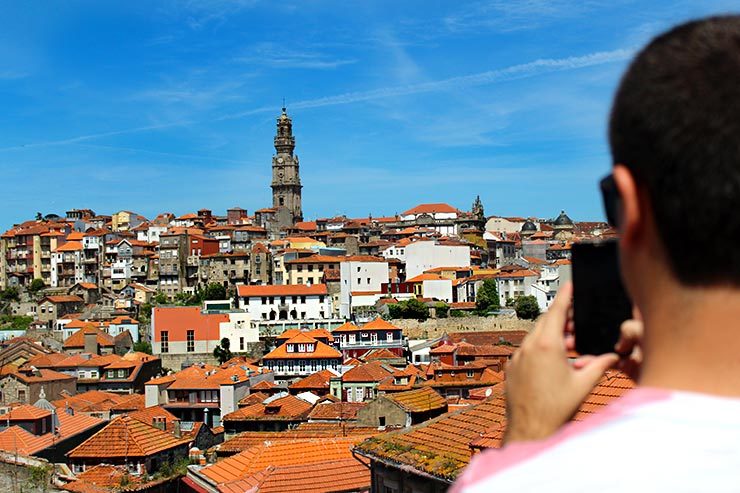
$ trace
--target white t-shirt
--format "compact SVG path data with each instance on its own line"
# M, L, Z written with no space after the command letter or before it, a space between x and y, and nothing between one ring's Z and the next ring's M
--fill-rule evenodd
M601 412L579 423L571 423L554 436L544 441L515 443L500 450L488 450L475 457L450 491L454 493L474 493L535 492L539 493L580 492L596 493L617 492L622 493L667 491L674 492L740 492L740 399L716 397L702 394L643 388L636 388Z

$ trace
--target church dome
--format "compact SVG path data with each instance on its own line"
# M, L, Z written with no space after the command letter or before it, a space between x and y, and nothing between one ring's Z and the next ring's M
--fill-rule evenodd
M553 226L573 226L573 221L569 218L565 212L566 211L561 211L560 215L557 217L553 223Z
M527 220L522 226L521 228L521 232L536 232L537 228L535 224L531 221Z

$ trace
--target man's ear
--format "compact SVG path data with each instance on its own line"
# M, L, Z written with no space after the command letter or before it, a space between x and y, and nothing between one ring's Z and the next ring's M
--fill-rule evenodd
M644 213L644 204L641 203L642 197L639 191L632 172L625 166L621 164L616 164L613 169L613 175L615 184L620 198L619 215L618 221L621 240L625 245L630 245L637 241L641 235L644 225L645 218Z

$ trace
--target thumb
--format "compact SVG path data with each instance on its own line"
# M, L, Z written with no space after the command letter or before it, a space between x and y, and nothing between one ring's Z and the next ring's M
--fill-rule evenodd
M594 357L586 362L580 369L577 369L575 377L579 387L586 393L590 392L607 370L615 365L619 360L619 356L614 353L609 353Z

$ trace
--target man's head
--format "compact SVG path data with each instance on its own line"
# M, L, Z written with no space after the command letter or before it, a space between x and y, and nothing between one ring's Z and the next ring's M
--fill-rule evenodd
M638 54L623 79L616 95L611 116L609 137L613 156L615 181L622 199L621 219L623 272L631 292L637 291L638 275L646 275L651 262L661 264L672 279L684 286L732 285L740 288L740 159L740 16L711 18L682 25L656 38Z

